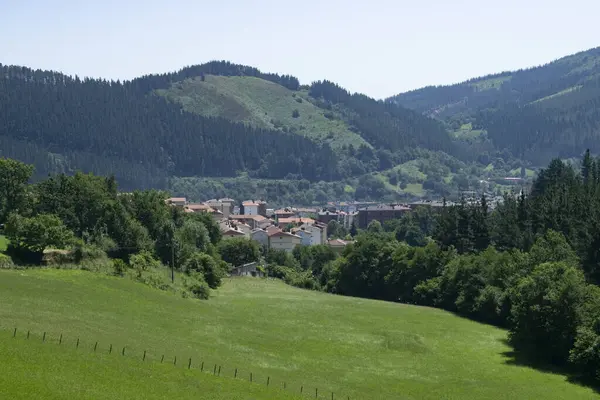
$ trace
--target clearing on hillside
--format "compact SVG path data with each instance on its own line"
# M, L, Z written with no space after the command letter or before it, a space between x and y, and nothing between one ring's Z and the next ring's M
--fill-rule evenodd
M255 279L228 279L209 301L185 299L126 280L82 271L31 270L0 270L0 321L4 335L16 326L21 331L48 332L49 337L81 338L89 345L97 340L104 349L110 342L117 350L126 345L128 354L141 354L147 349L149 359L155 362L163 353L182 360L203 360L208 366L219 365L229 374L237 367L246 374L251 370L257 382L265 382L268 376L276 386L285 381L289 392L305 387L304 395L314 397L314 387L319 388L319 398L328 399L334 391L336 399L465 399L598 399L593 390L569 383L564 376L542 372L514 364L508 353L511 349L504 344L505 331L461 318L441 310L332 295L292 288L278 281ZM139 397L156 389L162 376L144 372L147 378L158 380L154 385L139 387ZM23 383L25 371L13 372L7 385ZM91 370L85 375L90 385L103 378ZM0 376L6 374L9 364L0 361ZM55 374L60 380L61 370L45 369L43 374ZM113 398L129 398L117 392ZM56 397L66 397L70 392L64 392ZM137 380L135 370L130 377Z
M156 91L172 101L180 103L186 111L210 117L221 117L232 121L270 129L283 129L310 138L317 142L329 142L334 149L349 144L357 147L363 144L371 147L360 135L351 131L335 112L321 109L310 102L306 91L293 91L276 83L254 77L224 76L206 75L204 82L201 78L188 79L175 83L167 90Z

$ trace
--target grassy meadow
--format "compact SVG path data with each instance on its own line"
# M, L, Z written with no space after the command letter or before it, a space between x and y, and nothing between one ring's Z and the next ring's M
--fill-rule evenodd
M68 398L81 400L146 399L157 399L175 398L179 399L244 400L254 400L297 399L301 397L263 385L229 377L219 377L213 376L212 370L201 372L197 368L187 369L187 365L178 368L170 362L162 364L155 362L136 360L131 357L124 357L118 352L109 354L103 349L95 353L88 347L76 349L72 340L59 345L56 338L48 339L43 344L41 335L31 335L29 340L23 331L13 339L12 332L1 331L0 339L0 398L13 400L22 399L42 399L47 400Z
M254 77L233 77L206 75L204 82L200 78L190 79L176 83L169 89L157 91L172 101L180 103L186 111L200 114L205 116L218 117L263 128L274 129L282 128L317 141L330 143L333 148L351 144L357 147L363 144L371 147L359 134L351 131L345 122L333 111L328 114L330 118L325 117L327 112L310 102L306 91L293 91L273 82ZM298 117L293 116L294 109L298 111Z
M196 393L194 398L253 399L284 398L285 393L299 395L300 387L304 386L304 396L314 398L314 388L319 387L319 398L354 399L593 399L599 397L592 390L569 383L563 375L541 372L515 363L504 340L507 334L503 330L464 319L441 310L332 295L292 288L278 281L251 279L230 279L207 301L186 299L127 280L74 270L0 270L0 398L15 398L162 398L161 393L174 393L182 387L180 398L188 398L184 392ZM196 365L201 361L211 368L216 364L222 366L222 377L217 378L186 367L190 356ZM269 376L271 386L266 393L246 381L251 371L255 382L265 386ZM177 367L160 365L163 353L168 360L181 359ZM56 342L61 333L71 352L59 353L63 349ZM23 338L27 330L37 333L36 341ZM84 385L89 392L88 397L75 395ZM47 331L48 343L40 344L40 333ZM77 337L81 339L81 349L71 350ZM51 368L50 360L62 360L60 367ZM239 371L239 383L231 378L236 367ZM103 353L91 351L97 340ZM12 340L12 328L19 328L17 339ZM116 352L108 356L107 349L111 343ZM21 395L20 386L25 387L30 396ZM215 395L198 396L198 390ZM147 353L146 362L140 360L145 349ZM126 357L119 354L126 345ZM280 392L285 381L287 391ZM108 386L117 386L111 393Z

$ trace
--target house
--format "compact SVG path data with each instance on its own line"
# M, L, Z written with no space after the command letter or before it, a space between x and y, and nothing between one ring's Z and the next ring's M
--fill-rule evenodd
M298 229L303 232L305 232L301 235L296 233L303 238L303 245L320 245L326 243L327 235L327 226L319 223L309 224L305 223Z
M283 209L279 209L274 211L274 214L277 219L284 218L291 218L297 215L296 214L296 213L289 208L285 208Z
M184 197L173 197L166 200L167 204L171 204L169 205L184 207L187 203L187 199Z
M276 250L282 250L288 252L292 252L296 246L301 245L301 237L287 232L275 232L269 234L269 248Z
M339 239L332 239L327 242L327 245L335 252L339 254L343 252L345 248L350 242Z
M219 200L213 199L209 200L205 203L214 209L220 211L223 215L224 218L226 218L233 213L234 209L234 205L235 201L232 199L224 198Z
M339 220L340 222L344 227L345 228L349 230L353 224L354 223L358 223L357 219L358 215L358 212L340 212L340 216Z
M300 237L301 239L301 245L304 246L308 246L312 245L312 233L308 231L307 231L302 227L298 228L296 228L292 229L291 233L296 235Z
M305 217L310 217L317 214L319 210L312 208L296 208L292 210L296 213L294 214L298 215L300 217L307 218Z
M235 225L237 229L243 232L246 238L250 238L251 236L252 228L247 224L243 223L239 223Z
M186 210L190 210L193 212L212 212L213 208L209 205L204 203L193 203L195 204L190 203L185 206Z
M289 225L300 225L304 223L312 225L316 222L312 219L308 218L295 217L291 217L289 218L278 218L277 221L277 225L282 229L283 229Z
M334 220L338 221L339 216L338 212L332 212L328 210L325 210L318 213L318 221L322 223L327 224L331 221Z
M267 213L266 208L267 203L261 200L256 201L254 200L249 200L242 203L243 214L248 215L260 215L266 217Z
M258 214L253 215L243 214L241 215L231 215L230 214L229 219L242 223L248 224L252 229L254 229L258 228L260 223L266 220L267 220L267 218L261 215L256 215Z
M253 230L252 230L250 235L251 239L257 242L263 246L264 247L268 247L269 243L269 239L267 231L263 229L258 228Z
M245 233L241 231L232 227L230 227L222 231L222 237L224 240L230 238L241 237L245 237Z
M366 229L370 222L376 220L383 224L387 221L401 218L405 214L411 211L411 208L401 205L380 205L376 206L369 206L359 209L358 214L358 228Z
M258 262L251 262L253 263L248 263L241 266L235 267L230 271L230 276L244 276L261 277L265 276L264 272L258 269Z
M208 212L210 213L215 221L218 222L224 219L223 214L220 210L212 209L212 210Z

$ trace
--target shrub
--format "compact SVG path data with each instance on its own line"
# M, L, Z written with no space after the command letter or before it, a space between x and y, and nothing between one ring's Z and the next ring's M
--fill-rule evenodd
M298 109L294 109L292 113L292 117L295 118L299 118L300 116L299 110Z
M135 254L130 257L130 264L133 270L135 270L139 278L141 278L144 271L149 271L153 269L158 269L164 266L148 252L143 250L141 253Z
M9 256L0 253L0 269L9 269L14 267L14 264L12 260Z
M226 275L226 263L217 261L214 258L207 254L197 252L191 256L184 266L184 271L189 275L195 273L201 274L209 287L214 289L220 286L222 278Z
M119 259L114 259L113 261L114 275L119 276L124 276L125 273L128 268L128 266L123 260Z

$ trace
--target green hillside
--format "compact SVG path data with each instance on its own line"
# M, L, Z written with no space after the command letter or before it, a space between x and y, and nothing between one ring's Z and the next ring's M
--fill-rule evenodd
M55 400L69 398L85 400L142 399L164 399L168 398L217 400L296 399L301 397L256 383L252 384L244 380L213 376L211 371L202 373L196 368L188 370L186 366L174 367L172 363L162 364L152 361L142 362L140 358L126 357L116 353L109 354L103 349L95 354L89 346L76 349L73 340L58 345L56 338L43 344L40 335L31 335L27 341L25 332L13 339L12 332L0 331L0 398L13 400L26 399L36 399Z
M306 91L293 91L277 83L251 76L227 76L205 75L204 81L199 77L173 83L169 89L161 89L156 91L171 100L180 103L186 111L209 117L221 117L236 122L240 122L267 129L281 129L299 134L320 142L328 142L335 148L350 144L357 147L363 144L371 147L360 135L349 130L347 126L336 113L318 108L310 101ZM294 118L294 110L299 111Z
M484 142L489 138L494 147L494 151L506 159L508 150L511 156L539 166L558 156L564 158L579 157L587 147L595 153L600 153L600 51L599 47L561 58L547 64L532 68L490 75L447 86L432 86L400 94L389 99L393 103L424 113L446 123L457 139ZM478 160L485 165L488 156L477 150L482 154ZM481 132L486 132L485 136L479 138Z
M0 274L0 337L0 392L22 398L69 398L83 391L84 382L89 398L159 398L167 391L185 399L193 396L175 393L182 387L191 391L205 390L209 399L286 398L277 392L284 381L288 392L297 392L304 385L306 396L314 396L314 386L320 389L319 398L329 399L333 390L337 399L480 399L597 399L593 391L567 382L564 376L541 372L514 364L504 340L506 331L457 317L441 310L317 293L289 287L278 281L245 279L227 280L208 302L184 299L128 281L80 271L48 270L2 270ZM159 365L162 354L182 360L202 360L208 365L220 364L223 376L230 376L237 367L244 378L253 372L254 381L265 383L270 376L272 396L250 385L199 376L197 371ZM50 350L61 333L71 346L76 337L82 338L81 353ZM24 330L40 333L46 330L54 342L41 345L25 344ZM104 351L110 343L118 350L126 345L126 356L93 354L92 346L96 340ZM15 325L19 328L19 338L6 340ZM34 371L41 381L31 382L30 363ZM147 365L139 359L145 349L148 354ZM78 367L86 367L85 374L79 376ZM55 355L60 366L51 367Z

